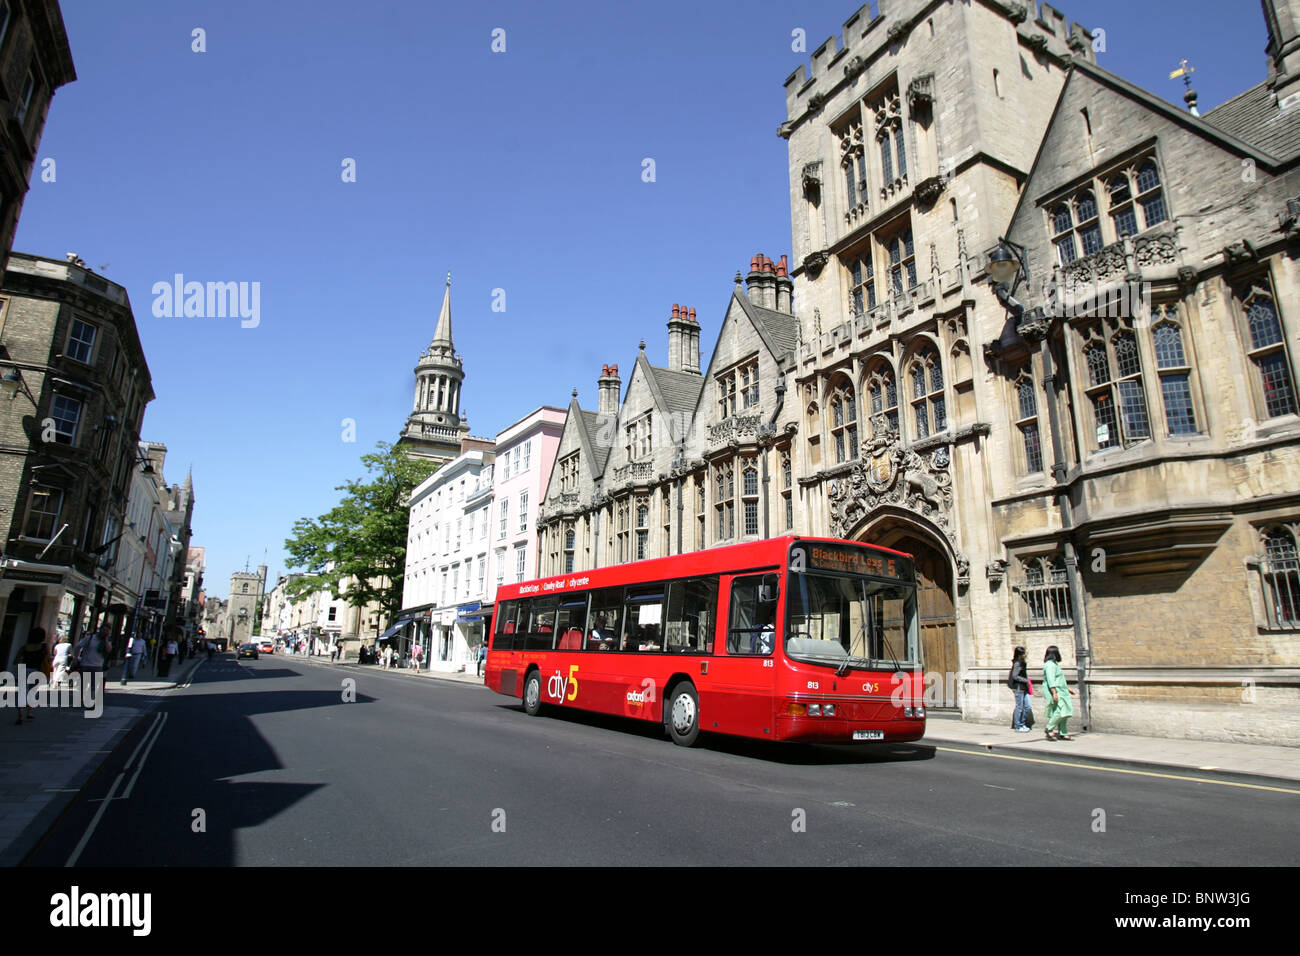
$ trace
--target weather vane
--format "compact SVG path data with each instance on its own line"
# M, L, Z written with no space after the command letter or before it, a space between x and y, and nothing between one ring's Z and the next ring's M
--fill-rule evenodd
M1197 94L1191 87L1190 74L1195 72L1195 68L1189 65L1188 59L1181 59L1179 68L1170 73L1170 79L1183 78L1186 90L1184 98L1192 115L1199 116L1199 112L1197 108Z

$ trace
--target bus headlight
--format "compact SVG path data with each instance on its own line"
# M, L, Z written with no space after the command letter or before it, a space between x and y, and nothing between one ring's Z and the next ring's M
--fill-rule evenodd
M831 704L824 704L823 707L823 716L835 716L835 705Z
M906 718L911 718L913 715L913 708L909 705L904 705L903 710L903 716Z
M821 716L821 706L817 704L811 704L807 707L809 716Z

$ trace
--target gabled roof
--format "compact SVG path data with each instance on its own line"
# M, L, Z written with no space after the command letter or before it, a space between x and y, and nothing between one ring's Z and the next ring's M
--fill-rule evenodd
M1265 82L1245 91L1206 113L1202 119L1223 131L1281 159L1288 159L1300 154L1300 108L1279 109L1273 89Z
M1038 196L1029 189L1036 177L1051 136L1073 84L1082 76L1086 76L1095 82L1133 100L1152 111L1197 133L1231 151L1254 159L1262 167L1272 170L1279 164L1279 156L1265 151L1261 146L1239 137L1236 133L1217 124L1209 122L1207 117L1197 117L1148 91L1089 61L1079 58L1072 61L1032 165L1016 206L1008 220L1008 229L1017 222L1022 208L1038 201ZM1231 114L1224 114L1225 119Z
M755 305L738 287L733 292L733 297L741 306L748 316L773 357L779 361L788 353L793 353L797 346L799 334L799 320L794 316Z
M694 411L704 380L701 374L692 372L676 371L651 365L642 353L637 365L644 361L648 381L660 407L670 413L679 413L688 417Z
M600 444L594 438L599 434L601 417L598 412L579 409L575 400L571 406L570 419L577 423L585 459L587 460L592 477L597 480L603 473L612 446L610 443ZM573 411L579 413L575 418Z

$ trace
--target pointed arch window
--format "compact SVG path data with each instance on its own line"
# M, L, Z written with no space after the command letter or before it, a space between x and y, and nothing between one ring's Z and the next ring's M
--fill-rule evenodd
M937 351L933 346L928 345L915 356L908 370L915 437L919 440L942 431L947 427L942 365Z
M570 573L574 572L576 533L572 526L567 526L564 532L564 573Z
M867 377L867 389L870 402L873 437L886 437L876 433L878 415L883 415L887 429L896 433L899 429L898 402L897 388L893 370L886 366L880 364Z
M858 257L853 260L850 268L852 284L851 292L852 312L857 315L877 307L877 298L874 271L874 259L872 250L869 245Z
M837 464L856 459L858 455L858 419L855 393L851 384L841 379L829 397L831 428L831 437L835 450L835 460Z
M1022 583L1018 588L1021 611L1020 623L1022 627L1058 628L1073 625L1072 606L1067 576L1063 557L1058 556L1037 556L1022 560Z
M648 557L649 509L646 499L640 497L637 502L636 513L636 560L644 560Z
M1015 385L1019 415L1017 425L1021 438L1023 468L1027 474L1035 474L1043 471L1043 462L1035 388L1031 367L1027 366L1016 380Z
M1274 526L1263 530L1264 561L1261 567L1268 626L1274 629L1287 629L1300 628L1300 553L1297 548L1295 526Z
M1191 368L1183 341L1183 334L1174 305L1161 305L1152 310L1159 317L1151 332L1165 415L1167 432L1170 436L1196 434L1198 430L1191 385Z
M1068 265L1076 260L1078 256L1073 230L1074 223L1069 204L1062 203L1052 212L1052 230L1055 237L1053 242L1057 250L1059 263L1063 266Z
M793 486L791 453L789 449L781 452L782 495L785 518L785 529L788 531L793 529L793 511L792 490Z
M715 468L715 493L716 531L715 538L720 541L734 538L735 496L734 468L730 462Z
M1296 413L1297 409L1295 389L1280 316L1274 298L1267 290L1256 287L1244 302L1244 307L1249 339L1249 356L1255 368L1258 395L1264 416L1270 418Z
M1088 398L1092 408L1097 450L1127 445L1151 438L1143 377L1137 342L1133 333L1126 329L1117 330L1107 342L1095 328L1083 352L1089 376ZM1112 376L1112 370L1118 370L1118 376Z
M742 480L744 527L744 535L749 536L757 536L759 531L758 522L758 493L759 487L757 466L754 459L745 459L742 475Z
M901 295L917 286L917 277L912 230L909 226L888 242L891 281L894 294Z

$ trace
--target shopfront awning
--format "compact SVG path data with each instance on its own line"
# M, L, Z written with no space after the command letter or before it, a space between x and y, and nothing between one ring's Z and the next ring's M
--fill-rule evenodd
M376 639L380 642L389 640L411 623L411 618L403 618L391 626Z

